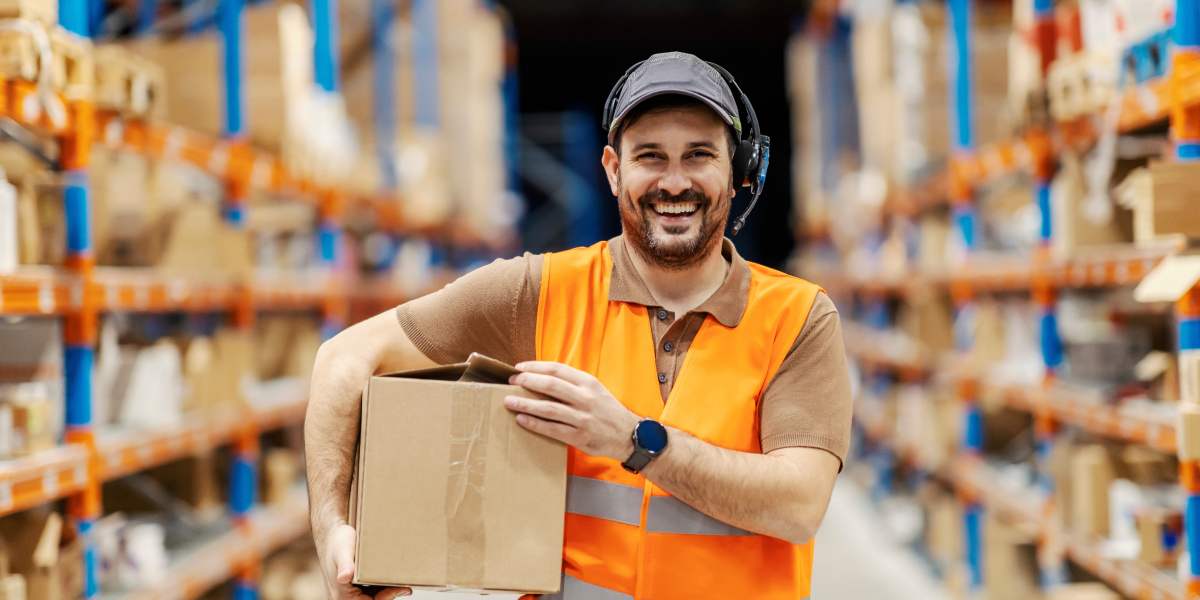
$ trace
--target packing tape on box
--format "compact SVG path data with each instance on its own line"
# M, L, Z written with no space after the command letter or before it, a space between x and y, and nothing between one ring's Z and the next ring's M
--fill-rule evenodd
M482 516L484 485L485 481L491 392L482 385L461 384L455 387L452 398L450 460L446 499L447 547L446 581L457 582L457 587L475 587L484 581L485 530Z

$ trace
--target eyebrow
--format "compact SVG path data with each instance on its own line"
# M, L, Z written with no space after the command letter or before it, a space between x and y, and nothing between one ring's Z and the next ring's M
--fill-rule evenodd
M632 150L632 152L636 152L649 149L652 150L656 150L661 149L661 144L653 142L645 142L635 146ZM717 146L711 142L705 141L696 141L688 144L687 149L703 148L716 150Z

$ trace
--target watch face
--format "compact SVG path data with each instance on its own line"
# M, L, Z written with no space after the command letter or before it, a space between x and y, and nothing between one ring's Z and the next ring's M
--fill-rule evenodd
M664 450L667 444L667 433L665 427L656 421L650 420L644 420L638 424L636 429L638 445L643 449L651 454L655 454Z

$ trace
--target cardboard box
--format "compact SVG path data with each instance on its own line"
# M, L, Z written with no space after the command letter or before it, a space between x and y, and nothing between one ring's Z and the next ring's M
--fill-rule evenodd
M1195 210L1194 201L1195 182L1200 174L1200 165L1189 163L1177 163L1151 162L1149 169L1152 182L1148 219L1152 221L1153 235L1178 234L1189 236L1200 236L1200 214Z
M1086 536L1093 535L1107 538L1109 532L1109 510L1108 491L1114 478L1113 469L1106 448L1101 445L1088 445L1076 449L1071 459L1072 483L1072 519L1075 531Z
M534 397L528 390L505 384L514 370L492 359L474 355L465 363L372 378L364 392L356 470L351 488L349 520L357 530L355 585L401 585L434 590L551 593L559 589L566 488L566 445L522 429L502 403L507 395Z
M1189 403L1180 403L1180 412L1177 430L1177 453L1180 461L1187 461L1200 460L1200 405Z

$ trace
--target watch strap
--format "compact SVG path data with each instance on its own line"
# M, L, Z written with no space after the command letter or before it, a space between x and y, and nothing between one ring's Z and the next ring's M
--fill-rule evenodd
M652 456L646 451L635 444L633 454L621 465L628 471L635 474L639 473L643 469L650 463Z

